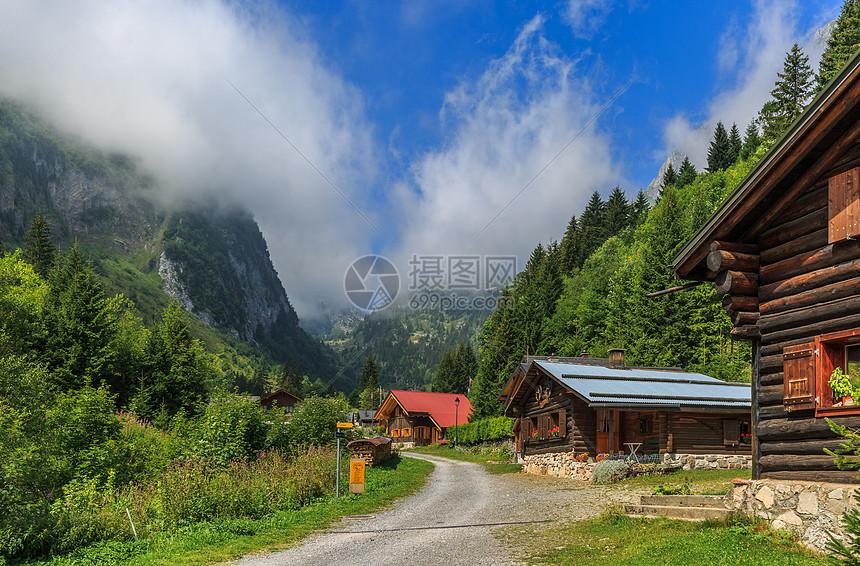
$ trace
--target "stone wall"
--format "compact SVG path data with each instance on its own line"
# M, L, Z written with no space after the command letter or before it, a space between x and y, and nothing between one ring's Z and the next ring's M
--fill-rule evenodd
M756 480L741 482L726 495L726 506L750 517L765 521L774 529L789 529L797 532L805 546L824 552L829 532L839 537L844 537L841 515L851 507L857 507L853 497L854 485L772 480Z
M524 456L522 472L531 474L551 476L586 481L590 481L595 463L585 463L575 461L573 452L558 453Z
M681 465L684 470L730 469L751 469L752 465L752 455L714 454L663 454L663 463L673 465Z

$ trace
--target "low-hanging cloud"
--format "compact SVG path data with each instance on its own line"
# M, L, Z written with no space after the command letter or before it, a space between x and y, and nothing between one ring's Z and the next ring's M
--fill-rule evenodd
M736 122L742 134L747 125L756 118L758 111L769 98L777 77L777 72L781 72L786 54L795 42L799 43L808 57L811 70L816 71L824 45L814 40L814 32L825 21L816 21L809 29L799 29L798 12L794 3L760 0L754 4L754 10L745 32L741 33L733 22L722 39L716 64L727 87L719 90L705 106L705 120L695 120L683 114L677 114L664 125L663 131L665 143L664 156L675 150L687 155L700 171L705 168L708 148L717 122L722 121L728 130ZM737 78L729 83L730 76Z
M609 136L588 123L600 110L604 100L597 100L589 80L581 75L577 61L563 53L543 35L544 18L538 15L524 26L513 44L502 57L492 62L480 77L464 82L447 94L439 116L448 134L442 148L427 153L412 168L413 179L398 188L404 221L400 248L395 254L401 265L408 254L516 254L523 262L537 243L559 237L571 216L582 209L594 189L604 193L619 180L612 166ZM492 219L580 132L579 137L497 219Z
M360 93L326 66L298 24L280 9L214 0L180 1L167 0L61 1L3 2L0 30L0 94L28 102L63 129L105 149L138 155L168 196L220 195L245 204L255 215L269 243L271 257L295 305L306 312L318 294L340 295L344 267L370 245L374 232L232 87L231 82L349 198L364 208L376 171L372 128L364 116Z

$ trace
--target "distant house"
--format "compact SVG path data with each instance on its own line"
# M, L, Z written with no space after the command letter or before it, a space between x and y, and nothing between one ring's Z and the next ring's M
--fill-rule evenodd
M355 424L366 427L373 426L375 419L377 411L375 410L356 410L353 415Z
M686 372L676 368L645 368L624 366L623 353L616 352L619 357L612 359L582 358L525 357L505 386L500 397L505 404L505 415L516 418L514 429L517 450L524 456L557 452L572 452L589 454L629 452L632 445L638 453L731 454L749 454L751 438L750 384L727 383L705 375Z
M449 428L467 423L472 407L466 395L413 391L391 390L376 413L376 422L386 427L386 434L396 443L407 445L424 445L435 444L446 438L453 438L453 431L449 432Z
M302 399L284 390L278 390L260 399L259 402L264 412L268 412L273 407L283 408L286 413L286 418L289 419L294 410L301 404Z
M717 211L674 258L672 265L677 279L713 282L733 320L732 337L752 342L755 444L753 478L858 483L857 471L841 471L823 448L835 449L840 443L825 419L853 428L860 428L860 402L832 391L829 381L835 369L857 374L860 370L860 54L855 54L751 171Z

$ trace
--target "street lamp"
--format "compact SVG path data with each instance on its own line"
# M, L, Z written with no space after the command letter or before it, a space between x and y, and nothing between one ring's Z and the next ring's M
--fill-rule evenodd
M460 402L459 397L455 397L454 403L455 405L455 451L457 447L458 419L458 407Z

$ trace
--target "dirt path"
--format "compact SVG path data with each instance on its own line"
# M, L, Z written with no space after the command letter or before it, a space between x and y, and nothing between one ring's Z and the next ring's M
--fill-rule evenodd
M327 532L314 535L290 550L247 557L233 564L237 566L316 565L322 566L363 564L386 565L502 565L525 564L513 549L504 544L500 531L516 523L527 521L574 521L597 515L610 503L633 500L635 493L628 491L617 491L566 480L517 474L489 475L480 465L420 454L404 454L433 462L436 466L426 487L418 493L399 502L391 508L366 518L346 518Z

